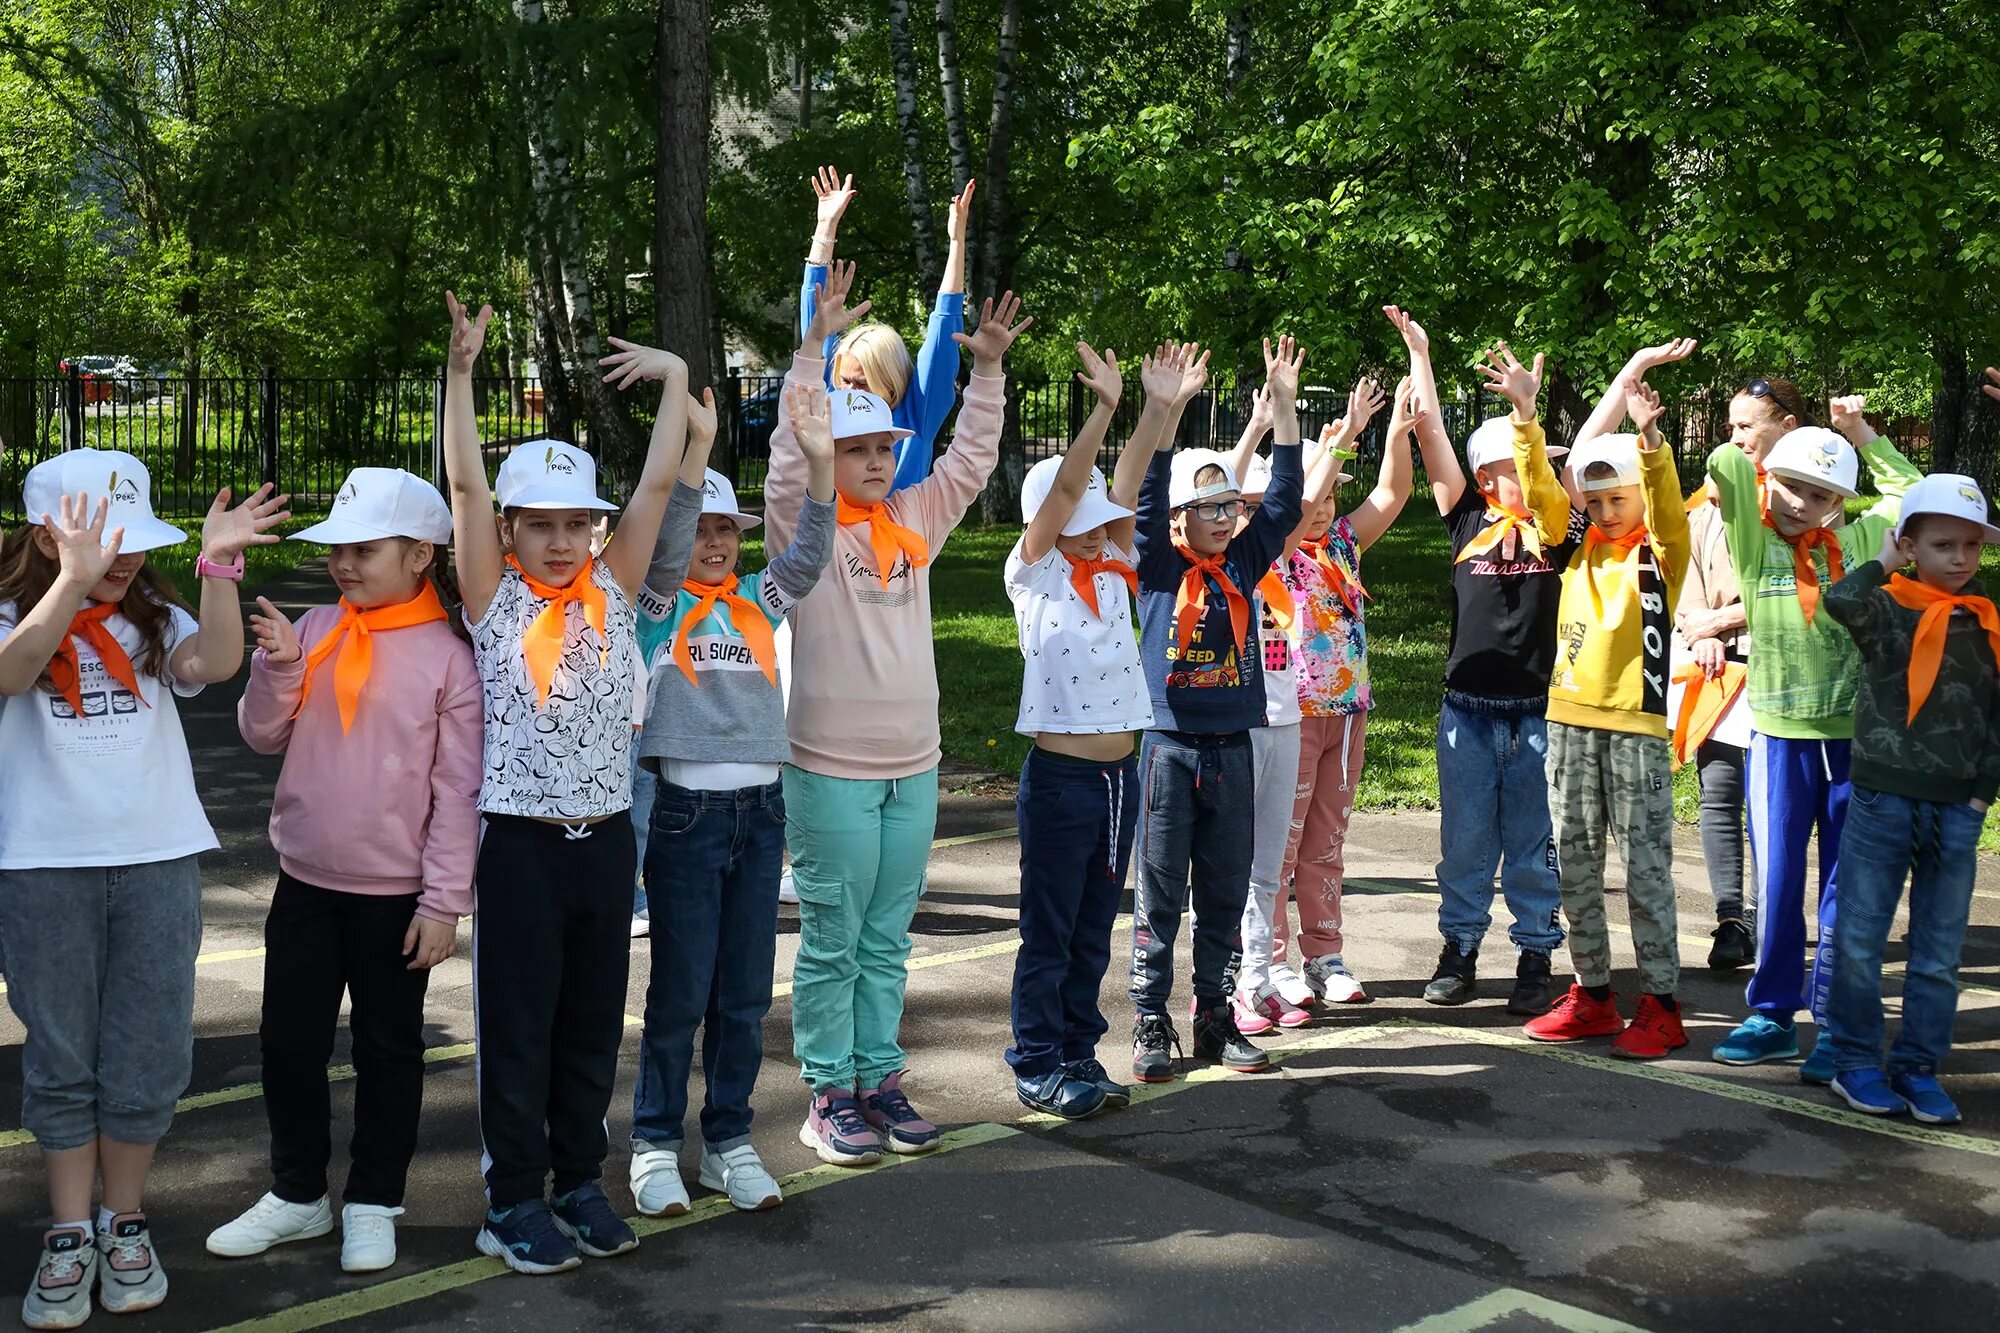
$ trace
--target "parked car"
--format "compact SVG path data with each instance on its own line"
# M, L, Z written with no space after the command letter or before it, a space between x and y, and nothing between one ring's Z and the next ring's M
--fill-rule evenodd
M737 459L768 458L771 437L775 428L783 385L782 378L773 378L761 387L741 398L733 422L733 439Z
M74 370L83 382L83 400L85 404L97 404L129 395L131 382L139 375L137 366L130 357L84 356L71 361L66 359L60 362L58 369L66 377Z

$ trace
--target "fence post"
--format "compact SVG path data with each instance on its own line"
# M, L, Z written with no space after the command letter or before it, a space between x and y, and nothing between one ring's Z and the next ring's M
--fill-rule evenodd
M445 373L441 370L433 379L432 439L432 482L442 494L449 494L444 461L444 413Z
M83 447L84 387L81 368L72 362L65 367L65 378L63 383L65 436L64 447L70 449Z
M746 487L744 439L745 434L742 405L743 380L739 373L731 370L726 376L720 409L726 413L728 426L728 472L732 486L741 489Z
M279 420L280 386L276 368L267 364L261 371L261 408L260 437L262 482L276 487L279 479Z

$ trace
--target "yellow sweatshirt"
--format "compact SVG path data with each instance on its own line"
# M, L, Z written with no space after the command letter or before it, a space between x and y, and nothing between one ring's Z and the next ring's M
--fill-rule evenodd
M1562 575L1555 662L1546 717L1550 722L1665 738L1670 734L1666 707L1673 614L1691 551L1690 530L1670 449L1639 449L1647 534L1631 549L1606 540L1594 529ZM1563 494L1538 423L1516 424L1514 445L1517 469L1529 506L1537 512Z

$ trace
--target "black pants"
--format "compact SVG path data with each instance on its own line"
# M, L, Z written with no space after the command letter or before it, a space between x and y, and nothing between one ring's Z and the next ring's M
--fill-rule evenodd
M411 971L401 949L418 900L415 894L374 896L321 889L281 873L266 924L266 958L260 1035L266 1106L270 1124L273 1191L288 1202L311 1203L327 1194L332 1120L326 1068L333 1052L343 991L351 996L350 1028L356 1085L346 1202L400 1207L417 1138L423 1091L423 1017L429 970Z
M551 1170L557 1196L598 1178L608 1149L606 1124L623 1033L636 853L633 823L623 815L590 825L586 837L572 837L566 827L518 817L488 815L477 860L474 958L480 1129L488 1163L485 1174L490 1204L497 1212L542 1195Z

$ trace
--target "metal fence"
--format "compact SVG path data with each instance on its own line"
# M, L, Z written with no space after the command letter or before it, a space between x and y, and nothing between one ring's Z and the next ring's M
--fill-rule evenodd
M19 522L21 483L28 469L62 449L84 446L122 449L139 457L153 475L155 507L164 515L198 517L223 485L243 492L269 480L291 496L295 513L324 511L349 468L366 465L400 467L441 482L443 379L435 372L365 378L301 378L266 370L256 376L186 378L103 377L73 370L63 377L0 380L0 518ZM1092 395L1072 379L1028 378L1010 383L1007 451L1024 466L1061 452L1089 414ZM768 376L730 376L719 395L728 407L729 452L735 486L753 496L762 489L784 379ZM542 385L535 379L490 377L474 380L474 402L489 473L515 444L545 432ZM1671 404L1662 424L1689 486L1711 445L1727 436L1728 389L1717 389ZM1191 401L1179 428L1179 445L1227 448L1236 441L1249 410L1249 395L1221 382ZM1309 440L1344 411L1346 390L1310 385L1300 393L1301 432ZM1457 443L1485 416L1506 410L1501 399L1477 392L1442 403L1445 428ZM1138 420L1141 395L1134 388L1115 414L1100 456L1108 472ZM1922 467L1929 463L1928 422L1884 422L1900 448ZM1386 409L1359 443L1358 484L1370 484L1380 456Z

